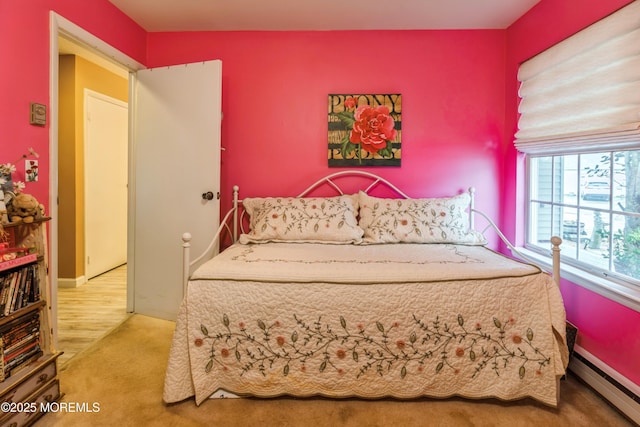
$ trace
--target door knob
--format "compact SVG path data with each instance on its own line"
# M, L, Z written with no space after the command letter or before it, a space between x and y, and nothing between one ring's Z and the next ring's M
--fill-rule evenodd
M210 191L207 192L202 194L202 199L205 200L213 200L214 196L214 193Z

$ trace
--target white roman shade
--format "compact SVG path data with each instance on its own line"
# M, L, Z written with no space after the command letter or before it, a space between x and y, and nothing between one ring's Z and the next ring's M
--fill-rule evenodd
M636 1L523 63L519 69L518 78L521 83L519 93L520 97L518 130L516 134L515 146L519 151L536 154L549 153L566 153L578 151L615 150L640 147L640 1Z

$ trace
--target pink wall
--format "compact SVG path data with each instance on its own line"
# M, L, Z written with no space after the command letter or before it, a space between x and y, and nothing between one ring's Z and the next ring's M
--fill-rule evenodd
M48 212L49 194L49 124L44 127L29 125L29 103L36 102L49 105L49 11L53 10L142 63L146 60L146 32L106 0L83 1L79 0L34 0L24 1L0 0L0 56L2 62L0 66L0 92L2 96L0 103L0 163L12 162L32 146L41 156L39 161L40 179L37 183L28 183L27 191L35 196L40 202L45 204ZM15 179L24 181L24 164L20 162Z
M479 205L493 216L498 216L498 195L504 123L504 31L368 31L364 32L235 32L149 33L148 52L149 67L221 58L223 65L223 119L222 142L224 147L222 173L223 201L232 185L240 184L242 194L255 196L281 194L293 195L321 176L337 170L327 166L327 94L332 93L402 93L402 124L402 166L398 168L368 168L391 180L413 196L453 194L474 184L480 195Z
M523 160L510 143L517 127L517 68L520 63L632 1L626 0L543 0L507 30L506 85L506 142L504 148L504 187L502 204L505 213L502 226L508 236L522 243L523 197ZM567 281L563 281L561 289L564 296L568 319L579 327L578 344L635 383L640 385L640 314L608 299Z
M41 181L28 187L42 202L48 203L49 126L42 128L28 125L28 102L49 103L49 10L54 10L138 61L153 66L218 58L223 60L223 146L223 189L238 183L245 194L296 193L306 182L331 171L326 167L326 97L328 93L351 92L375 93L396 92L403 93L403 164L402 168L370 169L391 179L412 195L445 195L473 184L479 191L479 207L501 221L509 237L518 237L515 218L521 218L521 159L510 144L516 125L517 89L515 75L519 63L630 1L626 0L542 0L534 9L506 31L313 32L171 33L147 34L106 0L0 0L0 93L4 94L0 102L0 162L11 161L32 146L41 154ZM636 383L640 384L639 314L565 281L562 288L569 316L580 328L579 344Z

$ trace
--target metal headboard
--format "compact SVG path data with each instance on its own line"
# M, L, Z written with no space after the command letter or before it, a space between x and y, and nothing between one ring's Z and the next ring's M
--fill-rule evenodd
M312 193L313 191L323 187L328 187L334 190L337 195L345 195L344 186L339 185L338 181L342 178L362 177L370 181L363 188L358 190L368 194L376 187L381 186L391 190L403 198L407 199L412 198L386 179L370 172L354 170L346 170L332 173L318 180L297 195L296 197L305 197ZM232 209L234 217L233 222L232 238L235 243L238 239L238 231L244 234L244 219L245 211L240 209L242 201L239 197L239 186L233 186L233 205ZM470 229L474 228L473 214L475 189L472 187L468 189L471 197L471 203L469 211L469 219Z

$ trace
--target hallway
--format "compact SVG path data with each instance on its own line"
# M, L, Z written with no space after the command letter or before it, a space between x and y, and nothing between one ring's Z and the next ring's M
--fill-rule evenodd
M75 288L58 288L58 342L56 350L65 352L59 357L59 365L62 369L68 360L88 347L129 317L130 313L126 313L127 283L127 269L124 265L96 277L90 280L85 284Z

